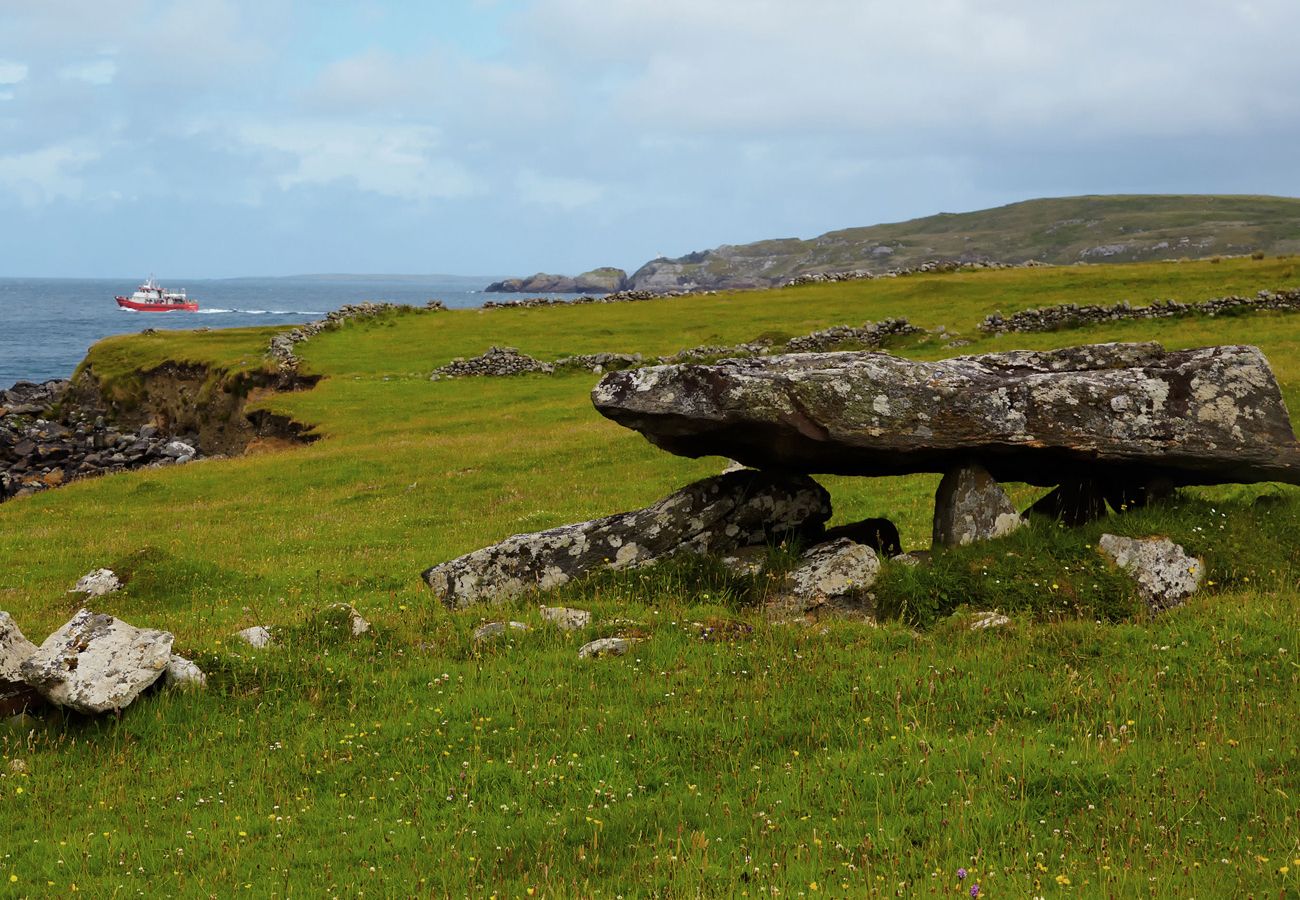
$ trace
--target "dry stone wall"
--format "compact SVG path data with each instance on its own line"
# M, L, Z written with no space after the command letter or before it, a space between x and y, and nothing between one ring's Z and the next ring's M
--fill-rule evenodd
M985 333L1046 332L1123 320L1160 319L1197 315L1211 317L1267 310L1289 312L1300 311L1300 289L1274 291L1262 290L1255 297L1227 296L1196 303L1184 303L1174 300L1158 301L1147 306L1132 306L1127 300L1110 305L1091 305L1067 304L1029 309L1007 316L997 312L987 316L979 327Z

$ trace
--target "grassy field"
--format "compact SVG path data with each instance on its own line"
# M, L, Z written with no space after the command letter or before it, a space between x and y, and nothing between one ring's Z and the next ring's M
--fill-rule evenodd
M947 557L923 577L887 570L882 589L906 621L773 626L753 611L753 589L691 562L591 581L549 598L593 610L595 624L574 636L541 627L532 597L503 609L450 614L418 582L421 569L509 535L640 506L723 466L721 459L678 460L595 414L587 397L594 375L427 381L430 370L503 343L544 358L602 350L656 354L902 315L948 334L908 340L895 351L917 358L1111 340L1159 340L1171 347L1255 343L1271 358L1291 410L1300 410L1300 316L1275 314L1133 323L1038 335L981 336L974 326L987 313L1062 302L1186 300L1300 285L1295 259L979 272L607 306L396 314L323 334L299 348L308 371L326 376L316 388L261 401L314 426L324 440L299 449L96 479L0 506L0 605L38 642L76 609L66 590L88 569L106 564L130 582L96 607L141 626L166 628L212 678L208 693L147 696L116 719L47 718L0 724L0 888L22 897L54 893L297 896L898 896L1061 896L1284 896L1300 892L1300 763L1294 725L1300 681L1300 489L1266 485L1190 491L1172 508L1113 518L1103 527L1124 534L1168 533L1206 557L1211 588L1183 608L1151 621L1139 615L1131 591L1096 562L1097 525L1069 533L1045 526ZM96 371L129 385L132 369L172 358L243 371L260 364L266 330L112 339L91 350ZM934 478L826 479L839 521L884 514L898 521L907 547L927 546ZM375 625L375 636L344 642L312 616L338 599L355 604ZM576 646L623 628L645 637L628 657L580 663ZM230 632L255 623L277 626L282 646L262 652L231 645ZM485 646L470 639L480 621L510 617L536 627ZM1013 625L995 633L969 633L966 611L992 606L1013 612ZM954 333L974 343L948 349Z

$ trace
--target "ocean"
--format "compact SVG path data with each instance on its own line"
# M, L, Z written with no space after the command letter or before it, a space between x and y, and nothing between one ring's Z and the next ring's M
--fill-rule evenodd
M515 295L486 295L481 291L491 279L420 277L317 276L313 277L212 279L158 279L166 289L184 289L201 304L198 312L135 312L118 308L113 298L118 295L130 296L138 282L127 279L74 279L0 278L0 390L20 380L37 381L68 377L93 343L106 336L140 331L147 327L162 329L222 328L274 324L293 324L314 320L341 306L364 301L386 301L420 306L435 298L454 308L478 307L489 298L508 299Z

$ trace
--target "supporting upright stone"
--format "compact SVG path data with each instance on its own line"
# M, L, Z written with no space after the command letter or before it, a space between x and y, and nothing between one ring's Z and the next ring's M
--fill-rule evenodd
M972 462L951 470L944 476L936 493L933 529L933 542L936 547L964 546L977 541L999 538L1011 533L1024 523L1003 489L981 465Z

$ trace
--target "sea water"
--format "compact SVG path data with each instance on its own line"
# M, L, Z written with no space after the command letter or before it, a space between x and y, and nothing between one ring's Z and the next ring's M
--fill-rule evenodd
M167 290L183 289L201 305L198 312L136 312L122 309L113 301L116 295L130 296L137 283L121 279L68 279L0 278L0 390L20 380L37 381L68 377L93 343L109 335L138 332L146 328L171 329L219 328L300 323L318 319L341 306L367 301L384 301L420 306L435 298L454 308L479 307L487 298L508 299L514 295L485 295L481 289L490 283L409 276L400 278L332 277L185 280L158 279Z

